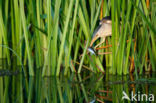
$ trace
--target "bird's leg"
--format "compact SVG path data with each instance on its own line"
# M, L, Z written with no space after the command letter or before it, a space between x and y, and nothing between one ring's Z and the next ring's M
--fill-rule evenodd
M101 44L105 42L105 37L103 37L101 42L94 47L94 49L95 51L97 47L101 45Z

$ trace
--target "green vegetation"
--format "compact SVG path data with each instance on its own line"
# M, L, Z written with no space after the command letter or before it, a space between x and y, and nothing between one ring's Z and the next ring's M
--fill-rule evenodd
M23 77L22 74L10 76L1 76L1 73L0 76L0 88L0 102L3 103L30 103L34 102L39 103L82 103L88 103L92 101L96 103L100 102L101 103L106 102L119 103L117 102L124 103L131 103L131 101L125 100L127 99L122 100L123 95L123 91L131 98L132 98L131 93L137 94L139 91L139 95L144 94L148 95L149 97L147 98L151 97L150 94L156 95L156 90L155 92L156 86L155 73L149 74L144 74L142 77L140 74L138 79L135 79L134 75L126 76L125 74L124 76L108 75L106 77L101 73L100 73L96 75L93 73L88 74L90 75L85 75L81 76L80 74L72 74L66 77L62 75L60 75L60 77L53 78L55 77L46 77L42 78L41 74L40 70L39 72L36 72L36 76ZM147 99L144 97L143 101L141 99L140 101L145 103L146 103L150 102L145 100ZM154 100L150 103L155 103L155 99L153 96ZM0 73L2 72L1 70ZM2 84L4 83L5 85Z
M36 73L36 68L42 67L42 76L49 76L54 75L58 76L63 71L64 75L68 75L71 72L76 72L81 73L85 67L86 68L91 71L96 72L103 72L107 71L105 67L112 67L108 70L110 74L119 74L119 75L131 73L135 73L136 77L139 73L141 74L145 71L155 71L156 65L156 4L155 0L1 0L0 3L0 58L7 58L8 65L12 65L13 60L12 59L13 57L17 58L17 64L20 65L27 65L29 69L24 69L24 72L28 71L29 75L34 76ZM104 55L96 55L98 56L91 55L86 51L90 43L92 35L95 29L99 23L99 20L106 16L111 16L112 22L112 37L106 38L106 42L100 46L112 45L111 47L104 49L98 50L99 53L104 52L112 52L112 54Z

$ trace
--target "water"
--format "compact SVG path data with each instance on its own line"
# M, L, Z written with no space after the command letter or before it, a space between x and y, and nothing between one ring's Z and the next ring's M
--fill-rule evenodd
M153 74L148 73L143 75L138 75L140 76L136 79L136 75L119 76L99 74L96 74L84 73L80 75L76 74L70 74L70 76L65 77L62 75L59 77L46 77L42 78L41 75L41 71L42 70L38 69L35 77L24 77L23 73L17 72L16 73L12 72L8 74L9 71L5 72L8 73L5 75L4 69L3 74L4 75L0 75L0 103L28 103L26 102L33 103L104 103L102 102L109 103L135 103L137 99L137 101L147 103L153 99L152 94L156 100L156 82L155 77L156 79L156 73L151 73ZM128 98L123 98L123 96L128 96ZM138 95L134 98L131 97L135 95ZM152 103L156 103L156 102L152 101Z

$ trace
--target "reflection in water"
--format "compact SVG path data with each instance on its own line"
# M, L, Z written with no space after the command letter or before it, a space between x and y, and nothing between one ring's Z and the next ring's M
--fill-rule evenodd
M138 94L139 95L132 100L137 100L139 96L141 102L141 100L145 101L146 97L141 98L141 94L145 94L148 96L147 98L149 101L149 95L151 94L156 95L156 82L154 78L156 78L156 74L155 73L151 74L147 74L142 76L139 76L137 80L134 75L120 76L111 75L95 74L86 75L86 74L81 75L73 74L68 77L65 77L61 75L59 78L53 77L46 77L42 78L41 76L41 72L37 71L35 77L24 77L23 74L14 75L10 76L0 76L0 103L11 103L9 102L18 103L26 103L24 102L33 103L96 103L94 102L101 103L108 103L106 102L120 103L125 102L125 103L129 102L130 103L132 101L131 92ZM122 100L124 90L125 94L130 100L126 99Z

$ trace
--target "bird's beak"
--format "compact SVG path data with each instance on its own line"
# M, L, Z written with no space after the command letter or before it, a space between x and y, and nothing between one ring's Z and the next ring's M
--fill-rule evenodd
M91 48L93 44L98 38L98 36L95 36L92 40L90 46Z

